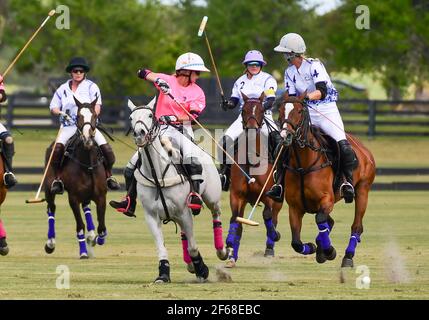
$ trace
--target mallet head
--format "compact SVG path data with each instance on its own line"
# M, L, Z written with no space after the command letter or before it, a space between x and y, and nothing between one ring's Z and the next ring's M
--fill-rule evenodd
M56 11L55 9L54 9L50 11L48 15L51 17L54 15L55 15Z
M204 31L208 18L207 16L204 16L201 22L198 33L198 36L201 37Z

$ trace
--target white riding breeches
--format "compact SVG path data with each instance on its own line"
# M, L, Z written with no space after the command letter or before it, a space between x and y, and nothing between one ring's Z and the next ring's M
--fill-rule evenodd
M66 126L68 127L63 127L60 129L61 131L57 139L57 143L61 144L66 145L67 141L74 135L78 127L74 126ZM102 145L107 144L107 141L98 129L96 129L94 139L98 146Z
M225 133L225 136L228 136L234 141L244 132L242 118L241 113L236 120L232 123ZM264 119L263 124L261 129L261 133L267 137L268 137L269 133L269 129L266 123L267 120L274 129L278 131L278 127L274 121L272 116L272 112L270 111L266 111L264 116L265 120Z
M8 131L4 125L0 123L0 134L6 131Z
M344 125L336 103L329 103L325 104L321 104L317 106L309 108L309 111L312 124L320 128L327 134L337 141L346 140L346 135L344 129Z

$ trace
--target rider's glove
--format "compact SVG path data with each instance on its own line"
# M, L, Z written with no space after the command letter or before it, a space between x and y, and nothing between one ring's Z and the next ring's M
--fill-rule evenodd
M176 116L172 115L164 115L159 118L160 121L165 123L168 124L172 122L177 122L178 120L178 118Z
M155 83L164 94L169 94L170 92L170 87L168 83L164 80L160 78L157 78L154 83Z

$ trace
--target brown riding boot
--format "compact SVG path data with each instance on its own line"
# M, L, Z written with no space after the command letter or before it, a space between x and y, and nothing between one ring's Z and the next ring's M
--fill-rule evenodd
M61 162L63 157L64 151L64 145L60 143L57 143L54 148L54 152L52 156L51 165L53 167L54 171L55 179L52 183L50 191L54 194L63 194L64 192L64 185L61 179L60 180L61 170Z
M100 146L99 146L105 160L104 162L105 166L107 179L106 180L107 185L108 189L113 190L118 190L120 189L120 185L112 175L111 171L112 171L113 164L115 163L115 156L111 147L109 144L104 144Z

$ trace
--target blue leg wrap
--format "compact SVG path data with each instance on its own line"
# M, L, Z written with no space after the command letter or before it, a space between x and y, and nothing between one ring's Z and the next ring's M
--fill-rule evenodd
M100 245L104 245L105 241L106 236L107 238L107 231L100 233L97 237L97 244Z
M274 241L277 237L277 235L274 224L273 223L271 218L264 220L264 223L266 227L267 233L267 245L269 241L274 243Z
M232 222L234 223L231 223L226 241L227 245L233 248L233 256L236 262L238 259L238 252L240 244L240 241L241 237L237 235L237 230L240 224L236 222Z
M79 243L80 255L84 254L85 252L87 255L87 251L85 239L85 235L83 230L82 230L77 234L77 238Z
M48 239L55 238L55 215L56 214L49 211L47 212L48 216Z
M361 242L360 235L356 233L352 233L350 238L348 247L346 249L346 254L348 254L354 256L357 245L357 244Z
M95 230L95 228L92 217L91 213L91 209L88 207L84 207L83 210L84 210L87 227L87 230L90 231Z
M329 237L329 233L330 231L329 226L327 222L323 222L318 224L319 233L316 239L316 241L319 241L323 250L329 249L331 246L331 242Z

